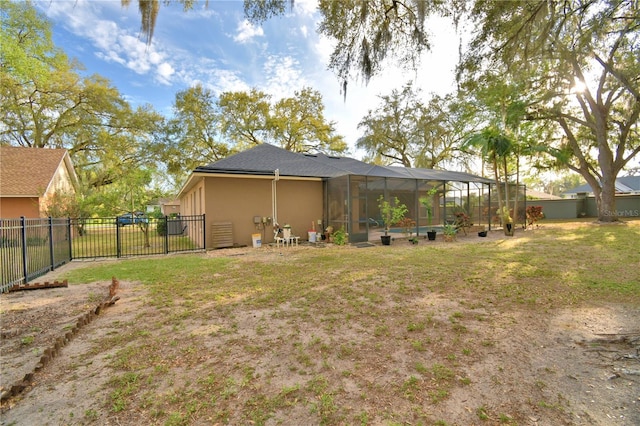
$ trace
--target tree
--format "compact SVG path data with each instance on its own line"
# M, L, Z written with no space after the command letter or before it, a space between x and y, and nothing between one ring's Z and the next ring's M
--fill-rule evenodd
M329 66L344 84L353 77L362 77L365 82L382 69L384 61L390 57L401 65L414 69L422 52L429 49L428 31L425 27L425 20L431 14L445 11L441 3L418 0L399 1L395 0L378 0L374 1L360 0L321 0L318 7L323 18L318 27L318 32L334 40L336 44L330 59Z
M2 62L0 69L0 86L2 121L0 127L0 143L40 148L54 147L67 149L74 162L81 184L80 198L91 201L93 191L125 177L138 170L155 167L156 142L163 118L147 105L132 109L110 82L99 75L80 76L81 65L69 60L65 54L52 43L50 23L32 7L30 2L1 2L2 18L1 35L3 41L0 45Z
M199 85L176 94L173 117L169 120L166 129L162 155L169 172L181 184L189 172L198 166L224 158L232 154L262 143L271 143L294 152L316 152L341 153L348 149L343 137L335 133L335 124L326 120L324 116L324 107L320 93L308 87L295 92L293 97L283 98L275 102L271 102L271 96L256 89L248 91L224 92L217 99L211 91Z
M55 63L65 63L65 57L63 52L55 47L52 40L51 28L47 21L33 8L29 2L7 2L0 3L0 17L1 15L0 34L2 41L0 45L0 57L3 80L10 75L15 79L20 82L30 79L34 75L44 78L48 75L50 67Z
M51 39L50 24L28 3L3 2L1 6L6 19L2 26L2 56L9 59L0 70L2 124L0 136L4 142L22 146L41 148L67 148L78 168L103 162L105 156L122 159L132 156L131 150L156 129L156 124L163 119L148 106L133 110L109 81L98 75L94 75L84 78L80 76L81 65L69 60L63 52L55 47ZM113 177L103 177L92 182L94 186L111 181ZM113 166L132 166L121 161Z
M468 146L479 148L483 164L482 172L484 175L484 159L488 161L493 170L500 203L499 213L503 218L503 225L512 220L511 212L519 219L524 220L523 211L519 206L521 162L522 157L530 157L536 151L531 148L542 139L544 129L535 123L525 121L525 102L520 85L510 80L496 69L488 71L474 81L466 83L464 87L472 93L471 101L474 105L476 113L487 125L483 131L472 136L467 142ZM509 205L513 193L513 209ZM512 183L515 187L514 191L508 190Z
M329 153L341 153L347 151L347 145L342 136L335 134L335 123L326 121L324 114L324 107L321 94L316 90L306 87L301 90L295 92L293 97L280 99L273 106L271 115L268 121L268 126L274 141L283 148L290 151L302 153L322 152Z
M464 77L472 80L486 69L502 68L511 79L518 81L527 97L527 118L555 130L555 135L537 147L552 159L552 165L559 168L566 167L580 174L591 186L595 195L599 220L605 222L616 221L615 209L615 178L621 171L640 151L640 130L638 125L640 113L640 60L637 53L640 49L640 10L637 3L631 0L606 2L580 0L572 2L476 2L473 13L480 30L462 67Z
M181 182L188 173L198 166L222 159L235 152L236 148L232 144L225 142L221 132L221 123L224 113L219 110L218 100L210 90L198 85L177 93L174 103L174 116L168 121L167 132L167 139L162 157L167 165L169 173L177 176L177 180Z
M512 223L512 218L510 214L509 207L508 173L507 158L512 151L513 143L507 136L496 127L487 127L480 132L472 136L467 143L471 146L479 148L482 156L490 162L494 175L495 186L498 194L499 211L505 235L512 235L513 227L508 229L507 224ZM518 211L514 209L514 212Z
M218 103L220 108L221 124L221 132L234 143L238 150L242 150L261 143L268 142L270 137L269 124L271 104L271 96L254 88L247 92L225 92L220 95Z
M380 96L381 102L375 110L370 110L357 126L365 132L357 143L358 148L365 150L369 156L369 160L383 164L396 163L409 167L439 168L448 163L453 163L455 154L460 152L460 144L468 135L473 125L474 120L468 116L465 104L450 96L445 97L433 96L426 105L420 99L420 91L413 88L412 84L408 83L400 90L393 89L390 95Z
M364 135L357 142L357 147L364 150L371 157L379 157L385 159L384 163L396 163L411 168L419 153L421 140L418 135L419 123L424 111L424 106L417 98L417 94L410 83L403 87L401 91L393 89L390 95L379 96L381 102L375 110L369 110L367 114L358 124L358 128L364 130Z
M64 53L53 44L49 22L42 15L38 14L29 2L2 2L0 6L3 17L1 30L2 42L0 46L3 61L0 70L0 87L2 99L0 106L3 125L0 129L0 136L6 142L29 147L64 147L73 152L76 144L74 133L80 130L99 128L125 104L118 92L108 81L98 75L82 78L79 74L80 64L70 61Z
M546 178L538 173L527 176L524 180L528 188L535 188L548 194L559 196L564 192L570 189L572 189L584 183L583 179L577 173L570 171L558 174L554 179L550 177Z
M327 121L324 115L324 107L321 94L307 86L295 92L293 97L285 97L271 103L271 97L263 92L253 89L249 92L228 92L221 95L218 103L222 124L221 128L225 137L234 144L235 149L240 150L261 143L272 143L292 152L316 152L339 153L346 151L347 145L342 136L336 134L335 123Z

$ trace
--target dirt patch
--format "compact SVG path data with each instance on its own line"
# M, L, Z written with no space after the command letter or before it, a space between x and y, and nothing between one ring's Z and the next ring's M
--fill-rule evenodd
M445 418L453 424L610 425L640 425L640 307L610 304L560 309L539 317L534 311L493 312L490 307L473 307L435 296L422 302L435 313L431 321L447 324L452 321L448 314L453 311L468 319L465 324L481 346L472 351L465 375L474 379L467 385L457 387L438 404L424 404L430 418ZM155 420L139 413L116 414L106 386L115 377L112 367L118 347L104 347L104 340L132 331L139 332L139 324L153 324L161 313L147 303L148 294L142 286L133 282L120 281L120 300L77 333L52 361L35 375L32 386L3 406L0 424L156 424ZM61 288L1 294L2 326L2 387L6 388L33 369L46 347L107 295L110 281ZM292 325L286 311L295 312L299 307L284 303L276 309L240 310L233 313L233 322L241 332L238 340L224 336L225 318L214 313L181 323L181 335L196 339L212 352L208 354L189 354L197 365L202 364L224 372L227 367L213 356L225 350L234 354L233 363L253 364L255 377L268 377L260 386L293 387L297 383L289 362L281 353L258 350L267 340L293 337L293 328L303 347L313 347L314 341L331 342L337 337L322 329L306 329L304 323ZM346 405L377 406L389 404L389 411L402 409L385 388L399 372L378 369L382 359L399 369L412 358L402 349L368 347L368 330L359 328L356 321L334 326L345 341L356 342L363 350L338 357L331 368L341 377L341 393ZM312 245L295 248L241 248L208 252L206 256L234 256L249 262L284 259L289 262L304 250L323 250ZM201 379L202 371L182 360L171 365L166 384L157 389L158 396ZM298 407L283 414L275 413L269 424L316 424L317 420L309 421L309 410ZM406 333L406 324L389 322L383 333ZM82 267L83 263L73 263L45 277L51 281L69 268ZM268 330L280 330L281 335L262 335L263 318L269 318ZM390 293L385 302L390 313L397 309ZM390 424L390 419L369 419L368 424ZM469 235L458 240L474 243L484 239ZM411 249L408 243L396 242L395 249ZM455 342L436 343L450 350ZM352 422L342 419L324 423L347 424ZM361 385L370 382L366 399ZM488 239L501 237L491 232ZM182 424L203 424L186 420Z

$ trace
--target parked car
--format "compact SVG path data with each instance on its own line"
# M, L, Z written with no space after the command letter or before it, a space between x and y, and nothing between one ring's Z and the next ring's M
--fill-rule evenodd
M121 227L128 225L142 223L148 223L149 221L147 217L141 212L136 212L135 214L129 213L124 214L117 217L116 220L117 225Z

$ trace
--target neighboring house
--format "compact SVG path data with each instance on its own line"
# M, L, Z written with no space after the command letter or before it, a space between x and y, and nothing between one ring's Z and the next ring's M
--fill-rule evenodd
M165 200L167 201L162 201L160 204L160 208L163 215L168 216L176 214L180 214L180 201L178 200Z
M528 201L529 200L546 200L561 199L562 197L544 192L535 190L527 189L526 193Z
M293 234L307 240L307 231L314 229L319 232L330 226L335 230L343 228L349 235L349 242L373 241L380 232L378 198L382 194L388 199L398 197L409 209L407 216L416 220L417 227L414 231L424 234L428 216L418 200L432 187L440 187L439 200L461 200L457 207L451 203L435 202L434 224L443 224L457 209L464 208L471 214L475 224L488 224L488 213L496 209L489 206L491 180L465 173L435 170L371 165L354 159L320 154L298 154L267 144L261 145L194 170L179 193L181 215L205 215L205 244L208 249L234 245L252 245L252 235L259 234L263 243L273 242L275 224L291 226ZM217 237L221 233L225 234L224 242Z
M77 186L77 177L68 152L63 149L53 149L0 146L0 218L15 218L23 216L27 218L46 217L47 208L53 194L58 193L74 194Z
M640 176L626 176L616 178L615 189L617 195L640 195ZM592 187L586 183L582 185L566 191L562 194L564 198L578 198L579 194L583 196L587 196L594 197Z
M176 215L180 213L180 204L179 200L163 198L161 198L151 203L147 204L146 209L146 213L152 213L157 210L163 215L168 216L172 215Z

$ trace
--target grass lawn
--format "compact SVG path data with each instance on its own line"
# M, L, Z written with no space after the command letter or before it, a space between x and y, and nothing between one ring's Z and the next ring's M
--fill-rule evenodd
M144 307L131 322L115 324L113 332L93 342L92 356L107 357L113 372L102 393L106 396L102 409L84 412L84 418L132 424L388 424L529 424L536 415L545 424L567 424L578 409L572 395L547 389L562 377L550 362L537 370L541 375L529 375L525 366L538 339L543 339L553 318L567 310L592 309L613 305L640 308L640 220L621 225L603 226L580 223L544 223L540 229L492 239L469 237L468 242L436 243L421 240L418 245L397 242L389 247L331 247L319 249L257 249L244 256L227 257L196 254L109 262L71 270L63 277L76 284L110 280L113 275L123 282L137 282L144 290ZM523 354L521 359L499 355L508 350ZM512 337L521 348L504 346Z

